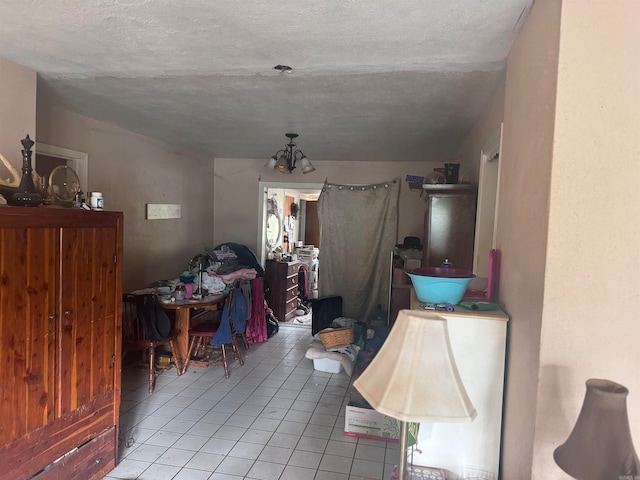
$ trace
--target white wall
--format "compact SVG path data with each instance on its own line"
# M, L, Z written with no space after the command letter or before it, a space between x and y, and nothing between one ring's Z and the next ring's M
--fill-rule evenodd
M500 300L505 303L507 311L511 317L506 388L503 448L503 479L531 479L532 456L538 407L537 396L540 355L540 332L543 318L550 185L553 148L560 11L561 3L555 0L541 0L534 3L532 10L510 51L508 58L505 88L503 144L501 154L501 174L496 237L496 245L501 254Z
M640 442L640 365L638 306L640 269L640 161L640 58L638 54L640 3L633 0L606 2L595 0L537 0L509 54L503 101L499 90L465 143L462 150L476 156L500 121L500 109L505 111L497 242L502 254L501 299L511 317L509 341L503 444L502 478L552 480L569 478L553 461L553 450L566 440L581 408L587 378L601 377L620 382L630 389L628 401L631 428L637 449Z
M204 246L212 247L213 217L213 161L173 149L159 142L101 122L96 121L55 106L47 98L38 98L38 141L56 146L89 153L89 184L80 186L85 191L102 191L106 210L124 211L124 259L123 288L125 292L144 287L157 280L175 278L187 268L189 260L198 253L204 253ZM181 219L145 220L145 207L147 203L181 204Z
M399 224L398 237L401 241L406 236L417 236L423 239L424 203L418 191L410 191L404 180L407 174L422 176L443 164L404 162L352 162L326 161L311 159L317 171L304 175L296 170L290 175L284 175L266 168L265 160L237 159L224 159L216 158L214 173L214 218L214 243L235 242L243 244L260 254L257 248L258 230L258 213L262 203L259 181L268 182L280 182L289 181L298 185L302 183L321 184L327 179L331 183L363 184L380 182L398 177L401 181ZM465 165L462 171L471 166Z
M640 82L640 3L635 0L608 2L597 0L564 0L562 4L556 107L543 316L540 344L540 370L533 464L533 478L545 480L567 478L553 462L553 450L567 438L575 422L584 398L586 379L603 378L619 382L629 388L628 406L633 439L637 450L640 446L640 323L638 313L640 298Z
M20 142L28 133L32 140L36 141L36 95L37 77L36 72L10 61L0 57L0 115L2 119L0 123L0 152L16 169L21 175L22 157L21 153L22 147Z
M0 131L0 151L19 172L22 164L20 140L28 133L34 141L89 153L89 185L80 185L84 191L98 190L104 193L106 210L124 211L124 291L145 287L153 281L176 276L185 269L190 258L212 244L213 220L213 161L170 148L160 142L90 119L55 106L51 100L39 96L36 72L0 57L0 114L3 119ZM145 203L179 203L182 207L182 219L150 221L145 220Z

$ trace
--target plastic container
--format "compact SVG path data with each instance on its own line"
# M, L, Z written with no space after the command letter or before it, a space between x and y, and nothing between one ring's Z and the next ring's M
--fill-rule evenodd
M328 373L340 373L341 369L341 362L333 359L325 358L317 358L313 359L314 369L320 371Z
M90 205L91 209L96 210L103 210L104 206L103 201L103 197L101 192L91 192L90 201Z
M407 273L411 280L418 300L423 303L434 304L447 304L456 305L461 301L468 286L468 285L475 276L474 274L466 270L450 268L423 267Z
M174 296L176 300L181 300L185 299L186 295L186 289L184 284L179 284L175 287L174 292Z
M171 361L171 357L167 355L160 355L157 360L157 364L162 366L166 366L170 365Z

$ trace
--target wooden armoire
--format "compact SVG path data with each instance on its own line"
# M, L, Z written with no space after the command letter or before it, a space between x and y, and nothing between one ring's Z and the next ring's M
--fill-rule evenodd
M0 207L0 457L2 461L0 479L100 479L115 466L117 458L119 404L120 400L122 261L123 217L121 213L44 207Z
M424 226L423 267L440 267L447 258L454 268L473 270L473 264L477 191L477 186L469 184L436 184L423 187L425 206Z

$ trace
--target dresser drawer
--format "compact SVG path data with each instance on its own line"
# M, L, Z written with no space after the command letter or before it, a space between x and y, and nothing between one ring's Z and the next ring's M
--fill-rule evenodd
M286 297L285 301L288 302L295 298L297 298L299 292L298 291L297 286L296 288L292 288L288 289L286 293Z
M288 322L293 320L296 316L295 309L291 311L285 315L285 322Z
M293 298L286 303L285 312L285 317L287 322L292 316L295 316L295 312L297 308L298 302L297 303L297 298Z
M300 262L294 262L296 263L292 263L288 264L287 269L287 276L290 276L294 274L297 274L300 267Z
M293 287L297 287L298 285L298 278L297 274L286 278L286 288L289 289Z

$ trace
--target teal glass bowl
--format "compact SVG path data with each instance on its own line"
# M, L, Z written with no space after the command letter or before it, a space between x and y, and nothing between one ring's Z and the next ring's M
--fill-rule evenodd
M420 302L430 304L446 304L457 305L461 301L468 286L471 281L475 276L471 271L457 269L422 267L407 273L411 280L417 297Z

